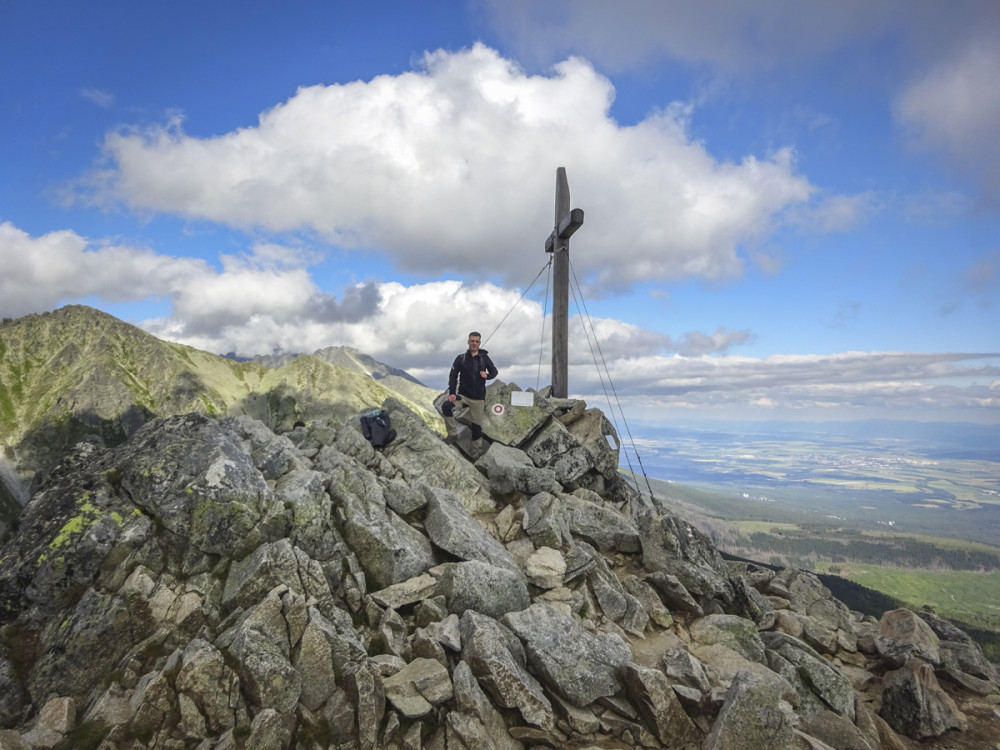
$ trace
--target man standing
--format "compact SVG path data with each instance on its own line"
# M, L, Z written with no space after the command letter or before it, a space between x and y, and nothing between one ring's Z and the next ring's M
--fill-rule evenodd
M468 350L454 360L449 375L449 397L442 410L447 431L446 444L453 444L457 438L457 423L453 416L454 405L459 396L469 407L471 421L470 430L473 443L473 458L477 458L483 453L482 428L485 407L486 381L495 378L498 372L486 350L480 348L481 336L479 332L473 331L468 336Z

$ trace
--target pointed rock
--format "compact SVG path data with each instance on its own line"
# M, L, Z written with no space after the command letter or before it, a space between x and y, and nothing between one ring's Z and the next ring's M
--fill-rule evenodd
M502 716L493 706L475 678L468 664L461 660L455 667L452 677L456 704L459 712L476 719L483 731L473 740L470 734L478 732L478 726L462 730L458 732L468 746L500 750L523 750L523 745L511 737Z
M664 744L683 744L697 736L697 729L683 708L662 671L630 664L624 668L622 677L628 696L636 707L646 724Z
M931 668L916 658L910 658L901 668L887 673L883 680L882 703L880 714L893 729L902 734L917 739L936 737L953 728L965 729L966 717L961 713L953 700L940 686Z

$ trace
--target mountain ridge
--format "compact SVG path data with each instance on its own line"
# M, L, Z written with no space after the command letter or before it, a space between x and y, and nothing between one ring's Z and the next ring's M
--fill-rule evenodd
M151 418L198 411L211 416L248 414L283 432L303 417L338 422L357 411L376 406L390 396L397 396L430 424L441 425L432 400L437 393L384 369L393 379L373 380L359 366L352 369L306 354L272 369L255 362L240 362L158 338L109 314L79 304L4 322L0 326L0 445L24 482L52 465L69 446L82 439L99 440L110 445L118 444ZM406 384L405 393L391 389L396 382Z
M406 371L381 362L353 347L342 345L321 348L310 355L331 364L366 375L392 391L404 396L415 403L432 402L439 392L429 388ZM249 360L268 367L281 367L302 354L286 354L284 355L258 355Z

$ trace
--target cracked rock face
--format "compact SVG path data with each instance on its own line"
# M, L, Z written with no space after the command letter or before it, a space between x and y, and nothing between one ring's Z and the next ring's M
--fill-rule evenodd
M279 435L248 416L218 419L192 414L151 421L115 449L79 444L42 480L0 548L0 747L235 750L239 748L424 748L629 747L762 750L832 747L914 747L913 739L980 730L956 702L998 700L997 672L966 633L928 613L889 612L879 622L850 612L808 572L725 563L707 536L672 513L667 499L641 496L614 472L605 419L582 403L535 396L517 420L491 416L486 435L492 446L475 465L444 442L398 400L385 400L398 438L380 452L361 438L357 420ZM499 384L490 397L509 399L511 387Z

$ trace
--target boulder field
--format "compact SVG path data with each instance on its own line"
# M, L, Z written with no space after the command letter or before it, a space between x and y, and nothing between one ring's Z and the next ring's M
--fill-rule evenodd
M877 620L849 610L809 572L725 561L708 537L670 511L670 499L639 492L618 473L617 435L601 413L579 402L534 396L534 406L510 407L511 385L491 386L490 402L503 405L486 420L487 451L473 464L463 451L468 439L450 447L400 400L384 401L398 437L378 452L362 436L358 423L306 425L278 435L248 416L215 419L194 413L151 421L116 448L81 442L39 484L0 547L0 750L67 748L198 750L341 748L416 750L649 747L694 750L874 750L880 748L995 747L1000 738L998 673L967 634L928 611L894 610Z

